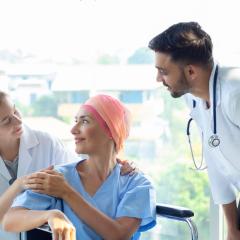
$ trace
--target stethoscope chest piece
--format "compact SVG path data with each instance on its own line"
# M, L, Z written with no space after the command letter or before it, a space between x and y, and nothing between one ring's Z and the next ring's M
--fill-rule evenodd
M209 146L214 148L215 147L219 146L220 145L220 141L219 137L215 134L211 136L208 141Z

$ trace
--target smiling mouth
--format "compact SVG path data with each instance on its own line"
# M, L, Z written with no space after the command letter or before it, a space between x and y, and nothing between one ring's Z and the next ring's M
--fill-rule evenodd
M82 142L86 139L82 138L75 138L75 144L77 144Z
M17 134L21 133L22 131L22 127L20 127L16 129L15 132Z

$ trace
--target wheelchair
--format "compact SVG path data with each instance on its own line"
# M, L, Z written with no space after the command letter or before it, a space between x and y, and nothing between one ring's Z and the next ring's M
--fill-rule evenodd
M191 234L191 240L198 240L198 233L196 225L192 219L194 216L194 212L189 209L183 207L165 204L162 204L158 203L156 207L157 218L158 217L163 218L167 218L172 220L179 221L187 223L188 226Z
M164 204L160 204L158 203L156 207L156 211L157 217L164 218L166 218L177 221L185 222L187 223L191 233L191 240L198 240L198 233L197 228L195 224L192 219L194 215L194 213L189 209L182 207ZM29 231L22 234L22 239L25 240L52 240L52 236L51 231L48 225L45 225L38 228Z

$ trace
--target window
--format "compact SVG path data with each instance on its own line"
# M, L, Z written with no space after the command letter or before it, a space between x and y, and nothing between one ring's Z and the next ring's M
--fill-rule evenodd
M53 121L49 120L41 124L41 129L59 136L68 147L73 148L73 141L69 132L72 120L80 104L84 102L88 97L99 92L111 94L117 97L127 105L133 114L133 121L131 134L125 149L125 158L135 161L139 166L151 176L155 184L157 192L157 198L159 202L185 206L194 210L196 223L199 231L199 239L208 239L213 234L209 223L212 218L212 225L219 224L219 216L210 204L210 192L206 172L198 172L191 170L192 164L185 132L187 120L189 112L183 100L171 98L165 89L156 89L162 84L156 84L156 71L154 67L154 54L147 48L148 42L155 35L174 23L182 21L198 21L206 31L211 34L214 45L214 56L227 63L239 61L240 49L240 38L238 22L235 17L239 15L237 4L230 1L202 0L193 5L191 0L174 1L144 0L65 0L37 1L27 0L19 1L1 1L0 6L0 27L1 31L0 48L0 88L9 91L29 124L38 127L34 123L40 117L53 117ZM159 227L143 235L143 239L180 240L188 239L189 234L182 224L171 225L168 221L160 222ZM195 151L200 152L200 144L197 140ZM194 139L199 138L199 133L195 132ZM228 58L229 54L234 57ZM49 128L51 124L55 126Z

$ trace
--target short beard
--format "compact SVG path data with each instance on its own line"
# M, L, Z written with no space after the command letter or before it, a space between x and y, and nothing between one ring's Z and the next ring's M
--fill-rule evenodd
M181 90L177 92L171 92L171 96L174 98L178 98L189 92L189 86L186 79L184 72L182 71L181 77L180 77L179 81L179 85L182 86L182 90Z
M174 92L170 94L172 95L171 96L174 98L178 98L184 95L185 94L187 93L180 92L182 93L178 92Z

